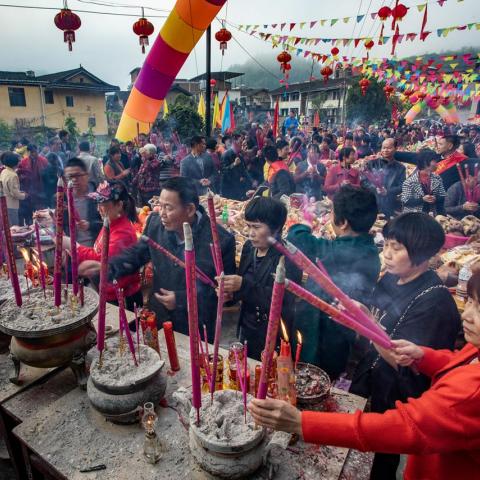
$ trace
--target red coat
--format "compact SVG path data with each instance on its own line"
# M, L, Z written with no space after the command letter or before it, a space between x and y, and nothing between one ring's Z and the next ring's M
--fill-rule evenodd
M432 387L418 399L409 399L407 403L396 402L396 409L389 410L382 414L357 412L353 414L309 412L302 412L302 428L305 441L310 442L385 453L409 453L407 465L404 476L404 480L471 480L480 478L480 365L470 361L480 354L472 344L467 344L460 352L424 348L425 356L418 365L419 372L432 377Z
M119 254L129 247L137 243L137 236L133 225L125 215L110 223L109 258L113 257ZM78 260L79 264L86 260L90 260L101 261L101 253L103 233L103 226L93 247L78 246ZM139 291L141 287L140 276L138 273L119 278L118 283L119 287L124 289L125 297L132 295ZM113 284L108 284L107 289L107 301L112 301L117 299Z
M324 190L331 199L339 189L344 181L348 181L351 185L356 186L360 186L360 174L358 170L354 168L344 169L340 164L329 167L327 174L324 184Z

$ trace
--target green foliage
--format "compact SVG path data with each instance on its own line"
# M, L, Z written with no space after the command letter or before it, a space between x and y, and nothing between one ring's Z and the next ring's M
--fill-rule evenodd
M161 130L176 130L182 141L186 140L195 134L202 134L204 130L204 122L200 115L198 114L196 106L191 98L184 95L179 95L176 99L173 105L169 106L169 112L166 118L158 121L157 124Z
M357 123L361 122L372 123L390 118L391 114L391 104L386 99L383 89L383 84L378 83L376 80L371 78L370 85L366 91L366 95L362 95L360 87L357 81L352 85L347 94L346 103L346 109L347 121Z
M70 139L72 143L76 143L78 138L80 134L75 118L70 115L68 115L65 119L64 124L65 130L69 133Z
M3 120L0 119L0 149L6 149L10 147L10 144L13 138L13 131L11 127Z

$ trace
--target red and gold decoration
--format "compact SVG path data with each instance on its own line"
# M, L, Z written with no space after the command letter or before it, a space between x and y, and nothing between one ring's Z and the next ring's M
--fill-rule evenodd
M139 43L141 47L143 55L145 53L145 46L149 45L149 41L148 37L153 34L154 30L153 24L145 18L144 14L144 10L142 6L142 16L139 20L135 22L132 28L134 33L139 36Z
M222 51L222 55L224 55L224 52L227 48L227 42L231 40L232 36L231 32L228 30L223 26L222 27L219 31L215 33L215 37L218 42L220 42L220 50Z
M333 47L331 50L331 55L332 53L333 57L337 57L339 53L339 49L337 47Z
M388 101L394 93L395 89L394 87L390 85L386 85L383 89L385 96L387 100Z
M290 62L292 58L290 54L286 51L282 51L277 57L277 60L280 64L280 68L283 73L287 76L288 76L288 71L291 70L291 66L289 62Z
M72 43L75 42L75 31L79 29L81 25L81 21L80 17L69 9L68 5L66 0L64 0L64 8L58 13L55 15L54 22L58 29L62 30L64 33L64 42L68 43L68 47L69 51L72 51Z
M362 95L365 96L367 90L370 85L370 81L366 78L362 78L359 82L359 84L361 91Z

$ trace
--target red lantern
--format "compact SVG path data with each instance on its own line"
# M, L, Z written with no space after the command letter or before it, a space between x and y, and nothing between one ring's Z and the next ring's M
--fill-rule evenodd
M393 86L389 85L386 85L383 89L387 100L389 100L392 95L393 95L394 91L395 90Z
M370 81L366 78L362 78L359 82L359 87L360 85L362 95L365 96L367 90L370 85Z
M79 29L81 25L81 21L80 17L70 10L65 1L65 7L54 17L54 22L58 29L62 30L64 33L64 42L68 43L68 47L69 51L72 51L72 43L75 42L75 30Z
M220 42L220 48L222 52L222 55L224 55L224 52L227 48L227 42L231 40L232 36L231 32L226 29L226 28L222 27L215 35L216 40Z
M385 6L381 8L380 8L377 14L381 21L385 21L392 13L392 11L389 7Z
M412 90L407 90L403 92L404 96L408 97L407 98L411 96L412 94L413 96L414 91Z
M291 69L291 65L288 63L290 62L292 57L291 56L287 51L282 51L277 57L277 61L281 63L280 68L281 69L283 73L285 73Z
M417 93L417 97L421 100L422 100L426 97L426 93L424 92L420 92L422 91L418 92Z
M324 79L324 81L326 84L329 78L333 73L333 71L331 67L329 66L324 66L320 71L320 72Z
M401 21L406 15L408 13L408 9L405 5L401 4L397 4L392 10L391 13L393 18L395 22Z
M445 106L447 106L450 102L450 97L448 96L442 98L440 103Z
M212 78L210 80L210 85L213 89L215 87L217 82L216 79Z
M337 56L339 53L339 49L337 47L333 47L331 50L331 54L334 56Z
M142 49L142 53L145 54L145 45L149 45L148 36L154 33L154 25L143 16L143 8L142 11L142 17L138 21L134 23L133 28L134 33L139 36L139 43Z
M369 40L365 41L364 45L368 52L369 51L370 51L372 47L373 49L374 44L373 40Z

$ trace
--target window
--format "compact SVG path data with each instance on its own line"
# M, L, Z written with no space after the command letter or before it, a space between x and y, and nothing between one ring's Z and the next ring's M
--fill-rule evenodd
M26 107L26 101L24 88L22 88L8 87L10 106L15 107Z
M69 95L68 95L65 97L66 101L66 106L69 107L74 107L74 100L73 96Z
M91 128L97 127L96 126L96 118L94 116L90 116L88 119L88 127Z
M280 110L280 115L283 116L287 116L289 112L289 109L287 108L283 109Z
M45 104L54 104L54 98L53 91L51 90L45 90L44 93Z
M299 92L294 92L296 93L291 93L290 96L290 100L293 101L298 101L300 97L300 96Z

